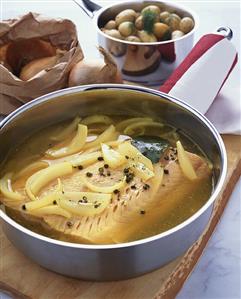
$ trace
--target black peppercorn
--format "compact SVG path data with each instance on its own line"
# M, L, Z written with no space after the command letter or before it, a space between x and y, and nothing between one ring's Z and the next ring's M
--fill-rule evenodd
M101 166L98 170L100 174L103 174L104 172L104 168L102 167Z
M126 182L129 183L134 179L134 173L132 173L128 172L126 175Z
M66 223L69 228L73 226L73 223L71 221L67 221L67 223Z
M143 187L144 190L148 190L150 187L151 186L147 184L146 183Z
M124 168L123 172L126 174L130 173L129 172L129 168Z

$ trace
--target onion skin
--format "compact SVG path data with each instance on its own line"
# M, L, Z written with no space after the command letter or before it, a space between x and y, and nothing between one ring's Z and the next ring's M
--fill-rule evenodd
M11 67L7 61L6 55L7 53L8 48L10 44L7 44L0 47L0 64L10 71L11 72L13 72L13 68Z
M6 56L6 60L13 70L13 73L18 76L19 76L20 73L22 68L30 62L36 59L53 56L56 55L56 47L52 46L50 42L47 42L39 39L31 38L33 39L29 39L11 42L9 45L7 49Z
M0 64L4 67L10 72L13 73L13 70L9 64L5 61L0 61Z
M116 64L110 54L106 52L104 48L98 46L99 51L103 56L105 60L99 59L94 60L88 59L84 59L77 63L72 69L69 76L69 87L87 84L100 83L123 83L122 80L120 71L118 69Z
M59 56L57 55L55 56L42 58L33 60L22 68L19 78L24 81L27 81L33 77L41 71L47 69L45 68L50 68L54 66L57 62Z

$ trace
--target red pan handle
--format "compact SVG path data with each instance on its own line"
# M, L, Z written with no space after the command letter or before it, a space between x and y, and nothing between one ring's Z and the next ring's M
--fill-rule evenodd
M213 33L205 35L200 39L188 55L161 87L160 90L173 96L185 101L192 106L204 114L206 112L221 89L238 60L238 55L236 49L230 41L232 37L232 30L229 28L223 27L218 29L217 33Z

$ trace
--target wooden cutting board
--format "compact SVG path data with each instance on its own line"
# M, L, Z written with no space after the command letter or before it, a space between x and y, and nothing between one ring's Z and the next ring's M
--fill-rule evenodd
M165 266L153 272L137 278L124 281L102 283L82 281L65 277L46 270L34 263L11 245L0 229L1 254L0 259L0 289L10 293L16 298L53 299L119 299L141 299L154 298L171 299L175 297L179 291L200 257L218 222L221 217L230 195L241 173L241 136L230 136L223 137L228 153L228 173L225 185L219 197L216 201L212 216L208 225L205 231L196 243L182 256Z

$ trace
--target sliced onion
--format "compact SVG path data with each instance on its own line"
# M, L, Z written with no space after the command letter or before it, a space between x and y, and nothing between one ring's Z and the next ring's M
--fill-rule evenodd
M96 151L98 152L93 152L86 154L81 154L81 155L76 157L69 161L74 167L79 166L88 166L96 162L97 160L102 154L100 151Z
M38 178L39 175L41 175L40 170L40 171L39 171L35 173L27 179L25 186L25 191L30 199L34 201L37 200L36 196L34 194L31 189L31 184L34 180Z
M78 115L70 124L59 133L54 136L51 137L52 140L57 141L62 141L69 137L77 128L78 125L81 119Z
M118 152L110 148L110 146L106 144L102 143L101 146L102 151L104 160L106 164L107 164L112 168L116 168L121 165L125 163L126 163L126 158Z
M126 177L121 181L113 185L109 186L102 186L96 185L87 180L84 176L83 178L83 181L84 183L91 191L103 193L112 193L114 190L118 190L124 187L125 185Z
M25 203L25 206L27 211L31 211L37 209L53 204L53 202L58 200L59 199L61 194L58 192L54 192L52 193L47 195L40 199L37 199L37 200Z
M8 199L15 201L20 201L24 200L24 196L17 192L12 191L11 183L12 173L6 173L4 177L0 179L0 192Z
M160 164L156 164L154 168L154 172L155 174L153 178L152 179L152 186L151 188L152 196L156 196L156 194L158 190L159 189L162 182L163 181L164 171L163 167L160 166Z
M32 173L44 168L48 167L49 165L49 163L45 161L36 161L38 162L34 162L28 165L21 170L15 175L14 174L14 178L15 180L21 177L24 177L30 173Z
M116 140L107 142L104 143L113 148L118 147L122 142L123 144L123 140ZM101 143L96 146L92 148L88 149L88 152L91 152L99 150L101 147ZM115 133L116 135L115 134L116 139L118 137L117 134L119 133Z
M56 205L53 205L44 207L34 210L30 211L29 213L33 215L39 216L50 215L57 215L62 216L66 218L70 218L71 217L71 213L64 209Z
M179 163L180 166L184 174L188 179L192 180L197 179L197 176L195 171L188 156L183 147L180 141L177 141L176 145L177 147L177 155Z
M120 153L125 156L127 156L133 161L137 163L141 163L143 164L152 171L153 171L153 165L151 161L151 160L146 157L135 147L128 141L126 141L119 145L119 146L117 150Z
M69 146L56 149L57 148L51 148L46 151L46 154L51 157L56 158L62 157L73 154L78 152L82 149L86 142L88 130L87 126L79 124L77 132L75 136L72 140Z
M93 216L97 214L99 214L106 209L106 207L110 204L111 198L111 194L100 194L88 192L67 192L69 193L63 195L63 197L61 197L59 201L59 205L64 209L71 213L76 214L80 216ZM81 200L85 196L89 202L85 203L81 202L75 200ZM65 197L71 198L74 200L69 200Z
M152 171L148 168L142 163L136 162L138 163L131 163L130 161L129 165L130 169L134 172L135 175L139 177L145 181L149 180L150 178L154 177L154 172Z
M92 136L90 135L95 135L95 136L100 134L104 132L107 128L109 126L104 125L100 126L102 125L98 125L98 127L89 128L88 130L89 136L87 137ZM87 139L88 142L88 137Z
M40 190L42 188L53 180L61 176L67 175L72 173L73 169L71 163L67 162L61 162L63 163L54 164L45 169L43 169L37 172L30 177L28 179L25 185L25 188L26 192L30 198L30 199L35 200L36 200L36 196L37 194Z
M151 118L147 117L138 117L134 118L131 118L124 120L120 122L116 125L116 130L121 132L127 127L130 125L135 123L138 122L143 121L150 122L154 121Z
M90 116L83 119L81 123L85 125L98 124L96 123L100 124L103 124L108 125L113 124L113 120L109 117L105 115L92 115L94 116Z
M110 201L105 201L96 203L95 205L91 203L79 204L78 203L63 199L61 199L60 202L60 206L65 210L74 214L81 216L93 216L99 214L106 209L107 206L109 205Z
M106 142L115 140L117 137L117 133L114 126L112 125L110 125L107 129L94 140L85 144L84 149L88 149L93 147L100 146L101 143L105 143Z
M63 186L61 181L58 177L58 184L56 189L57 190L47 195L42 198L38 199L37 200L25 203L25 207L27 211L29 211L37 209L53 204L54 201L58 202L59 199L62 194L63 190Z
M140 129L146 127L152 127L163 128L163 124L156 122L144 121L140 121L135 123L129 125L129 126L124 129L124 134L132 136L132 135L136 133L135 132L136 129Z

